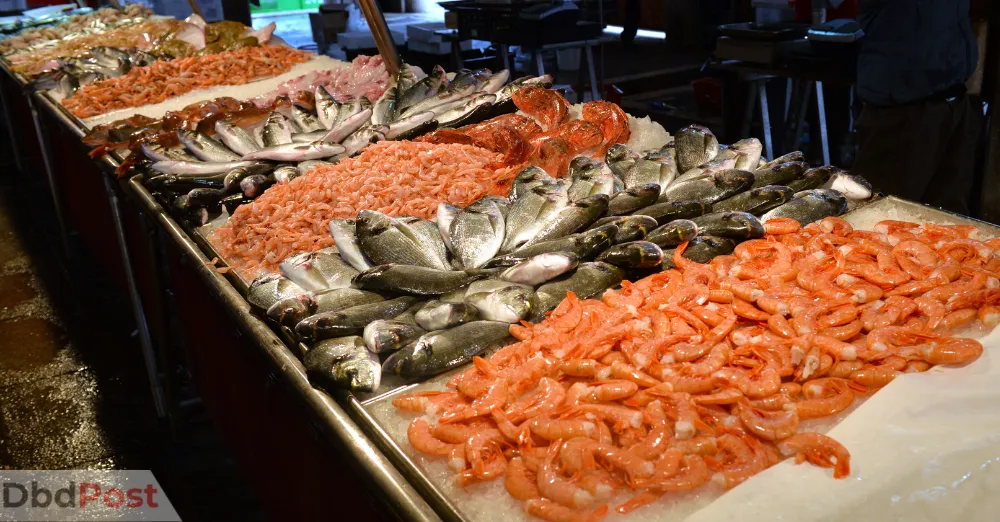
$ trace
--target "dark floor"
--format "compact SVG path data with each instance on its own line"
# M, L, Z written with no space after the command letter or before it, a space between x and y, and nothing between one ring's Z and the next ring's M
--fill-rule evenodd
M185 410L185 420L170 428L156 418L128 303L84 251L75 251L69 267L58 264L45 194L36 194L11 165L2 165L0 179L0 469L151 469L183 520L265 520L258 503L210 420L197 406ZM0 151L1 158L10 158L9 151Z

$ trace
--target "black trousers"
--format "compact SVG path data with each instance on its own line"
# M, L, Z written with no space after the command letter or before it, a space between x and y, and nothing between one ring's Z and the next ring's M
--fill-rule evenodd
M965 215L970 213L970 201L973 194L975 156L982 113L981 104L972 102L968 96L963 95L949 100L935 100L894 107L880 107L865 105L857 124L859 151L852 170L868 179L878 191L939 207Z

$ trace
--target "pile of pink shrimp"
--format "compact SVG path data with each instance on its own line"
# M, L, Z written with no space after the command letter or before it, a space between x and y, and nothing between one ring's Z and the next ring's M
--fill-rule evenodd
M322 249L334 245L328 226L332 218L354 218L361 209L374 210L394 216L434 217L439 203L444 202L465 206L489 194L503 194L509 181L505 174L487 166L500 158L498 154L470 145L439 145L401 141L387 141L371 145L355 157L345 159L333 165L320 166L289 182L276 184L251 203L238 207L227 223L216 230L211 239L219 251L240 274L252 280L260 271L276 271L278 264L290 255Z
M799 430L801 421L835 415L905 372L922 372L935 365L960 365L976 360L984 349L979 342L949 333L978 320L990 329L1000 323L1000 240L976 241L975 228L883 221L872 231L856 231L843 219L829 218L802 228L794 220L780 219L767 222L768 237L741 243L732 254L701 264L682 258L683 244L672 258L676 267L606 292L600 299L578 300L572 293L540 324L511 325L511 334L519 340L450 379L447 391L410 393L392 401L397 408L426 414L409 424L408 441L420 452L447 458L460 487L503 477L506 490L533 516L554 522L602 519L608 511L607 501L618 491L634 495L615 509L624 514L666 495L708 487L731 488L787 457L832 469L835 479L850 475L850 454L844 446L826 435Z

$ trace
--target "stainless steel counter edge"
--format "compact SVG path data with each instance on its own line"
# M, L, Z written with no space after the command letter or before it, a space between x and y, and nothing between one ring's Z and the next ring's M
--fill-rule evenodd
M327 395L313 388L308 381L301 363L267 325L252 315L249 306L240 294L218 273L198 247L146 189L136 177L128 181L128 189L165 230L168 235L191 261L199 275L224 303L228 311L250 335L248 336L268 357L285 377L298 396L317 413L326 434L335 443L346 445L346 454L369 473L386 498L412 520L428 521L439 520L438 516L395 468L383 454L379 452L339 404Z
M442 520L434 510L393 465L387 457L377 449L344 408L328 395L313 388L307 378L300 362L268 326L251 314L249 305L229 281L208 264L209 260L181 226L169 216L165 210L140 182L140 178L133 178L127 182L128 189L149 214L161 225L167 234L190 260L200 277L223 302L228 312L248 334L254 345L260 348L277 370L283 374L294 392L317 416L324 434L332 443L346 446L345 456L367 471L392 510L416 521L427 522ZM81 137L86 133L82 123L45 93L35 93L34 97L46 110ZM117 168L118 162L105 155L102 160L111 169Z

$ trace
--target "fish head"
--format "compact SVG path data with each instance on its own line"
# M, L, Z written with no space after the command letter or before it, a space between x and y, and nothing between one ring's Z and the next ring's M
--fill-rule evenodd
M749 238L758 238L764 236L764 229L762 224L758 218L747 212L741 212L735 211L724 213L721 218L734 233L739 233L742 237Z
M713 176L717 186L732 189L741 190L746 188L753 184L754 176L752 172L738 169L729 169L724 171L718 172Z
M650 239L657 238L662 238L662 243L667 244L676 245L693 239L698 235L699 227L694 221L686 219L676 219L656 229L649 234Z
M374 236L383 233L393 226L394 221L388 216L379 212L370 210L360 210L356 220L356 228L358 237L369 236Z
M755 198L760 198L770 202L778 202L782 203L791 199L794 193L791 188L779 185L767 185L769 186L759 187L750 191L750 195Z
M626 161L634 162L639 160L640 156L627 146L622 144L613 144L608 150L605 156L606 163L611 164L617 164Z
M838 191L851 200L865 200L871 198L873 194L873 189L871 183L862 176L853 174L843 170L837 169L832 175L829 181L823 185L823 188L827 188Z
M617 236L620 230L619 225L623 220L617 220L614 222L608 223L584 232L579 235L577 239L578 243L584 248L582 249L588 253L601 251L611 246L615 237Z
M570 161L569 168L571 175L575 179L577 173L588 171L592 169L600 167L601 163L586 156L576 156Z
M651 183L633 187L625 190L626 193L635 198L648 198L657 196L661 193L661 188L659 184Z
M696 237L690 241L684 256L694 261L701 263L706 263L715 257L732 253L736 247L736 242L730 238L702 235Z
M603 214L607 211L610 198L607 194L594 194L573 203L573 206L581 210L584 215L591 219L595 219Z
M838 169L835 167L827 165L829 166L824 166L813 168L806 170L802 177L804 178L820 180L819 183L826 183Z
M352 358L334 365L333 376L335 381L343 384L352 391L359 392L373 392L380 386L382 368L375 354L368 353L364 357Z

